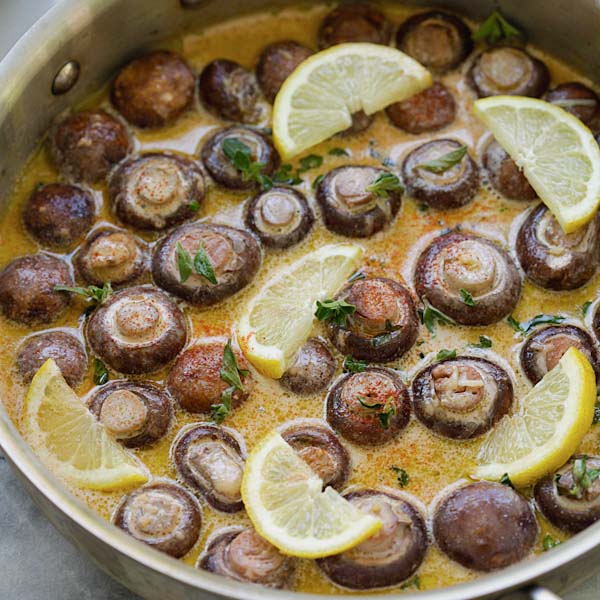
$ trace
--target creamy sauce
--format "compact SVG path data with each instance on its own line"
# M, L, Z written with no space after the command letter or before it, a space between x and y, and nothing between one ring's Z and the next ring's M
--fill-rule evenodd
M484 182L475 200L463 208L445 212L422 208L405 196L399 215L387 230L359 243L365 247L365 271L370 275L386 276L412 285L412 269L419 252L443 229L458 226L498 240L504 246L514 248L511 238L529 205L500 198ZM459 442L437 437L413 418L409 426L392 442L380 448L358 448L346 443L352 452L353 468L349 485L398 487L391 465L401 466L411 475L407 491L428 506L445 487L467 476L475 462L481 439ZM440 78L453 93L459 106L455 123L434 135L411 136L393 127L382 113L365 133L349 138L334 138L310 150L324 157L323 167L309 171L301 188L316 212L312 182L320 174L347 163L377 165L392 160L398 169L408 151L430 138L452 137L467 143L477 161L489 135L470 112L474 96L464 81L468 60L460 69ZM260 14L233 20L167 41L159 46L179 51L197 73L213 58L229 58L251 69L264 45L282 39L293 39L315 48L317 28L328 7L317 7ZM509 371L515 385L516 407L529 386L518 365L518 350L522 341L504 320L488 327L439 327L433 336L422 325L416 346L391 366L400 370L407 381L442 348L488 356ZM275 426L297 417L323 418L325 393L301 398L285 391L278 384L255 373L257 384L250 398L224 422L244 435L248 449ZM329 233L318 219L311 233L302 243L284 252L266 251L258 277L240 293L208 311L185 307L191 326L191 339L217 335L230 335L232 325L248 301L277 270L315 248L344 239ZM0 266L17 256L36 252L39 248L25 233L21 218L23 204L38 182L49 183L60 179L43 143L31 158L13 192L9 210L0 223ZM208 132L224 124L197 104L174 125L157 131L135 131L136 151L166 149L197 155ZM581 289L564 293L546 292L526 282L514 317L522 321L539 313L561 314L581 326L583 302L596 299L600 273ZM25 389L14 372L14 359L19 342L33 330L1 319L2 350L0 356L0 393L11 416L19 426ZM244 204L251 194L227 191L211 185L199 213L200 219L241 227ZM477 575L449 560L432 544L419 571L420 590L439 587L470 580ZM202 421L202 417L177 410L171 431L154 447L134 451L155 477L177 478L168 452L174 435L186 424ZM183 561L194 565L208 536L223 525L249 524L245 513L224 516L203 503L204 518L201 539ZM295 589L306 592L339 593L343 592L324 578L313 562L300 560ZM123 494L72 490L108 520ZM588 81L558 61L533 49L548 64L554 84L569 80ZM82 329L83 302L75 298L71 309L51 326ZM98 206L98 222L116 222L110 211L104 185L93 190ZM600 429L591 431L582 444L582 452L597 453ZM468 347L483 334L493 339L493 349L486 354ZM106 88L84 103L83 108L103 106L110 109ZM406 9L391 6L386 12L393 23L400 23L408 14ZM542 536L549 531L557 540L565 537L541 518L542 534L535 550L540 553ZM84 397L93 387L91 361L88 376L77 392ZM329 156L328 149L345 147L352 157ZM408 583L392 591L415 588ZM162 381L165 371L150 377ZM317 324L314 334L324 333Z

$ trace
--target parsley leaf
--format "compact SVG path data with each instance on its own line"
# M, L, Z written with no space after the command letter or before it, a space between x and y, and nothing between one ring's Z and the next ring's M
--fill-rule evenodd
M350 304L343 300L337 300L327 299L322 301L318 300L315 315L319 321L331 322L338 326L345 327L347 323L347 316L351 315L355 312L356 308L354 305Z
M368 398L359 395L357 398L360 404L367 409L380 411L378 415L379 420L383 428L389 428L391 422L391 418L396 414L396 409L393 403L385 404L377 402L371 403ZM393 402L392 398L389 399Z
M367 368L369 363L367 361L357 360L350 356L346 356L343 363L343 370L347 372L353 373L357 373L364 372Z
M462 161L467 152L468 148L465 144L458 148L430 161L416 165L414 169L421 169L438 174L443 173Z
M383 408L384 405L381 403L370 403L365 397L359 396L357 398L359 402L364 408L376 410Z
M479 335L479 343L473 344L469 344L471 347L484 349L493 347L492 346L492 339L487 336L483 335Z
M406 470L400 467L392 465L390 470L394 471L397 477L397 481L400 487L405 488L409 483L410 477Z
M587 464L588 455L583 455L582 457L575 459L571 468L571 472L573 477L573 486L570 488L569 493L579 499L583 498L583 493L590 488L593 483L600 477L600 469L588 469Z
M307 156L300 159L300 166L297 170L297 174L303 173L311 169L320 167L323 163L323 157L319 155L311 154Z
M244 181L254 181L260 185L262 189L266 190L271 189L273 184L271 179L262 172L266 164L252 160L252 153L251 148L237 138L226 138L222 143L222 151L236 169L241 172Z
M505 485L514 489L514 486L507 473L504 473L501 478L499 482L503 485Z
M560 540L554 539L550 534L546 534L543 539L543 551L547 551L561 544Z
M463 288L460 288L459 292L463 303L468 306L473 307L477 304L473 297L471 293L467 290Z
M59 285L54 286L54 291L58 292L62 291L72 293L83 297L88 300L101 304L112 294L112 287L110 282L105 282L101 288L93 285L86 287L74 287Z
M455 325L456 323L453 319L447 316L437 309L432 306L425 297L422 300L425 308L418 311L419 317L422 324L424 324L431 334L435 332L435 326L436 322L447 325Z
M446 349L441 349L436 355L435 360L438 361L442 361L444 360L456 358L457 354L456 350L454 349L450 350Z
M96 385L103 385L108 382L109 378L109 374L107 369L104 363L100 359L96 358L94 365L94 371L93 380Z
M381 424L383 428L388 429L391 423L391 419L396 413L396 409L394 405L390 405L388 408L379 414L379 419Z
M336 156L350 156L350 154L346 149L338 147L333 147L335 148L331 148L328 152L329 155Z
M520 322L515 319L512 315L509 315L509 317L507 317L507 321L513 330L519 333L524 333L525 331Z
M512 39L514 37L524 37L522 33L502 16L499 11L494 11L480 26L472 35L473 40L477 41L484 40L489 44L493 45L500 41Z
M192 200L188 205L191 211L192 210L194 212L198 212L198 211L200 208L200 203L196 200Z
M582 304L581 309L582 314L584 317L587 316L587 313L589 309L593 302L591 301L587 301Z
M176 248L176 255L180 278L181 283L185 283L193 272L203 277L213 284L218 283L215 273L209 258L202 243L193 259L191 255L178 241Z
M400 590L404 590L413 587L419 590L421 589L421 586L420 579L419 575L415 575L415 576L404 583L400 586Z
M324 174L320 174L314 180L312 185L313 189L316 189L324 178L325 176Z
M179 273L181 283L185 283L191 274L193 270L193 261L191 256L189 252L183 248L183 247L179 241L176 246L176 254Z
M244 390L240 375L244 377L248 375L249 371L238 367L235 355L231 346L231 341L229 338L224 348L222 366L220 370L220 376L221 380L230 385L221 394L221 403L211 405L211 417L214 422L221 424L231 411L233 399L233 395L236 390L243 392Z
M296 174L295 176L292 172L294 167L290 164L286 163L281 165L277 172L272 177L273 182L282 184L291 185L297 185L302 183L302 179Z
M379 174L374 182L366 187L366 191L372 192L378 197L386 199L389 197L389 192L404 192L404 187L397 176L395 174L387 172L383 172Z

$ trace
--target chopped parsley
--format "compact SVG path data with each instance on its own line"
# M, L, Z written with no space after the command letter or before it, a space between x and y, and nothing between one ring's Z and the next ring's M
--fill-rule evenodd
M239 368L236 358L231 346L231 341L229 338L224 348L222 366L220 370L220 379L230 386L221 393L221 403L211 405L211 417L214 422L221 424L231 411L232 407L233 395L236 390L243 392L244 390L241 378L248 375L249 371Z
M109 379L109 373L104 363L100 359L96 358L94 364L94 371L93 380L96 385L103 385L107 383Z
M94 302L101 305L112 293L112 287L110 282L105 282L102 287L91 285L87 287L72 287L61 285L57 285L54 287L54 291L58 292L62 291L72 293L81 296L87 300Z
M226 138L222 143L222 150L231 163L242 175L243 181L253 181L257 183L265 190L271 189L273 183L271 179L262 172L267 164L252 160L252 152L250 147L237 138Z
M329 155L336 156L350 156L350 153L345 148L337 147L333 147L335 148L331 148L328 152Z
M581 499L585 491L589 489L594 482L600 477L600 469L588 469L587 464L587 455L583 455L583 456L574 460L571 470L573 478L573 486L569 489L569 494L579 499Z
M565 317L557 315L540 314L525 322L519 323L511 314L507 319L508 324L517 332L523 334L527 334L529 333L538 326L544 324L561 324L565 319Z
M323 157L319 155L311 154L307 156L300 159L300 167L297 169L297 173L300 174L305 172L311 169L320 167L323 163Z
M455 321L451 318L447 316L437 309L433 307L425 297L422 300L424 305L424 309L419 309L418 313L421 323L424 324L430 333L434 333L436 322L447 325L456 325Z
M379 419L382 427L386 429L390 427L392 417L396 415L396 409L394 405L391 405L383 411L379 413Z
M347 372L353 373L357 373L364 372L367 368L369 363L367 361L357 360L350 356L346 356L343 363L343 370Z
M188 206L192 212L198 212L198 211L200 208L200 203L196 200L192 200L189 204Z
M404 188L399 178L394 173L384 172L378 175L374 182L366 187L366 191L372 192L374 194L378 197L385 199L389 198L389 192L402 192Z
M415 576L404 583L400 586L400 590L403 590L408 589L413 587L419 590L421 589L421 586L420 579L419 575L415 575Z
M327 299L322 301L318 300L315 315L319 321L323 321L330 322L341 327L345 327L347 323L347 317L355 312L356 308L354 305L350 304L343 300L337 300Z
M403 488L409 485L410 477L406 470L400 467L392 465L390 468L396 474L397 478L398 485Z
M203 277L213 284L217 284L218 282L212 265L204 247L201 244L196 254L192 259L191 254L178 242L176 248L176 254L179 273L181 283L185 283L192 273L192 271Z
M554 539L550 534L546 534L543 539L543 551L547 551L561 544L560 540Z
M421 169L438 174L443 173L462 161L467 152L468 148L465 144L458 148L430 161L416 165L414 169Z
M480 335L479 338L479 343L469 344L471 347L483 349L491 348L493 343L491 338L488 338L490 337L484 335Z
M383 428L389 428L391 423L391 419L396 413L396 407L391 403L384 404L379 402L370 402L368 398L362 396L358 396L358 400L361 405L362 406L367 409L380 411L378 415L379 420ZM394 401L391 397L389 401Z
M302 179L296 174L295 176L293 173L293 167L290 163L286 163L281 165L277 172L273 176L272 181L275 183L290 185L297 185L302 183Z
M589 309L593 302L591 301L587 301L582 304L581 309L582 314L584 317L587 316L587 313Z
M515 37L524 37L520 30L519 30L511 24L496 10L488 17L472 35L474 41L485 40L488 44L493 45L500 41L508 41Z
M314 180L312 185L313 189L316 189L322 181L323 180L325 176L324 174L319 174Z
M381 403L373 403L369 402L366 398L362 396L358 396L358 400L359 402L364 408L376 410L383 408L384 405Z
M436 355L435 360L438 361L442 361L444 360L456 358L458 352L454 349L451 350L447 349L441 349Z
M463 288L460 288L459 292L463 303L468 306L473 307L477 304L473 297L471 293L467 290Z
M499 482L503 485L505 485L514 489L514 486L507 473L504 473L501 478Z

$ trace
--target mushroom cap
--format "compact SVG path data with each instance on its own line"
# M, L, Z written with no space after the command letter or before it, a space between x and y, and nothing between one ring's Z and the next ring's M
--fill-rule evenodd
M345 498L363 512L380 518L383 524L379 532L350 550L334 556L318 559L317 564L333 582L346 588L361 590L387 587L397 585L414 574L424 559L428 544L428 538L425 522L419 510L406 494L399 494L390 490L367 489L346 494Z
M453 231L435 238L418 258L415 274L415 289L420 298L426 298L431 305L460 324L469 325L487 325L498 321L512 312L519 300L521 289L521 279L517 268L509 254L492 241L475 235ZM464 303L460 290L464 290L472 295L475 305L471 306Z
M93 312L86 325L86 337L94 353L115 371L127 374L139 374L153 372L163 367L177 356L185 344L187 337L187 321L183 312L165 293L151 286L135 286L118 291L113 294Z
M457 439L470 439L481 435L487 431L503 416L510 410L513 400L513 388L510 378L504 370L495 364L485 359L477 357L457 357L432 364L418 373L412 383L412 404L416 417L429 429L442 436Z
M227 298L243 288L254 278L261 264L261 250L255 238L245 231L227 226L203 223L191 223L177 228L157 242L152 259L152 276L158 286L196 306L209 306ZM177 249L179 243L193 259L202 246L214 271L218 283L215 284L196 272L192 272L187 280L181 281Z
M325 344L317 338L310 338L299 350L288 368L279 381L282 386L297 394L311 394L319 392L327 388L335 373L337 366L337 361Z

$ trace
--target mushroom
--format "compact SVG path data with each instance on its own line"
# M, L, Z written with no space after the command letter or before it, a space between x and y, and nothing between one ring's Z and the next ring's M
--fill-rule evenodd
M297 394L313 394L326 389L335 374L337 362L325 344L317 338L310 338L299 350L280 380L281 385Z

